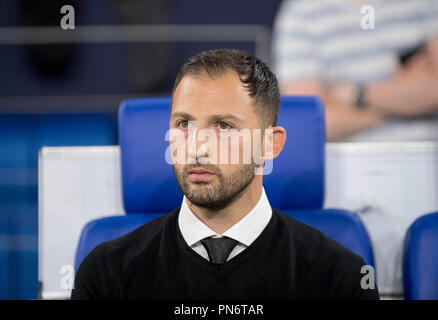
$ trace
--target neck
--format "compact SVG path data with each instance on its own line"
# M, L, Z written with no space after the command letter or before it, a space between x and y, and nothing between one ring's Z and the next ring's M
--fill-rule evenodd
M234 201L228 206L220 210L212 210L194 205L186 198L187 203L192 212L206 225L212 230L218 234L222 234L248 214L255 206L259 200L262 194L262 176L258 174L243 192L239 198Z

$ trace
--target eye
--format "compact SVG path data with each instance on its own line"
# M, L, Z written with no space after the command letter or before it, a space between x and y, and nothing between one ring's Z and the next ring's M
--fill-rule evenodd
M188 126L188 121L186 120L182 120L181 122L180 120L177 124L178 127L184 128L188 128L189 124Z
M228 130L232 128L231 125L227 124L229 123L223 122L219 122L218 126L220 130Z

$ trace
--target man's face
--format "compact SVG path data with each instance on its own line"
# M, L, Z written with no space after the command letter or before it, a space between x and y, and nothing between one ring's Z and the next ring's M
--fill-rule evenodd
M259 118L255 111L253 98L249 96L236 73L230 71L215 79L205 76L184 76L174 93L172 103L172 110L170 122L170 129L178 129L183 131L185 135L185 163L174 163L173 168L180 188L192 204L213 210L223 209L239 197L254 178L256 165L251 157L251 161L244 162L244 146L250 144L251 156L253 153L252 147L261 148L261 144L257 143L253 147L252 135L253 129L261 129ZM243 136L233 139L225 135L231 132L241 132L246 130L252 133L249 140ZM201 145L211 137L216 141L216 148L206 150ZM208 128L213 135L199 141L198 132ZM237 149L239 160L236 164L231 159ZM221 153L228 155L227 161L222 161Z

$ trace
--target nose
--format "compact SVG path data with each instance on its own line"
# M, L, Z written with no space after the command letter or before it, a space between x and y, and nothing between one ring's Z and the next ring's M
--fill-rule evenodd
M190 164L195 164L198 162L204 164L208 162L209 155L209 151L207 145L204 141L198 141L198 134L200 129L195 126L189 131L188 138L188 160Z

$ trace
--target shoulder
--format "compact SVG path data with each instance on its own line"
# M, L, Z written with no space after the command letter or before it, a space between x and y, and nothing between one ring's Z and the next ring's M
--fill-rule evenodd
M132 266L132 263L138 261L137 257L143 256L146 254L151 254L158 249L161 240L165 235L171 223L176 220L179 209L179 207L171 212L154 219L126 234L115 239L103 242L96 246L87 256L81 264L80 269L85 267L90 268L90 266L98 265L101 267L109 269L113 272L118 273L123 270Z
M361 258L350 250L324 234L320 231L306 224L305 224L278 210L274 209L274 210L278 217L279 223L279 228L287 233L289 240L293 242L295 249L305 252L308 252L312 257L314 252L318 252L319 259L339 260L346 259L361 260Z
M326 236L320 231L297 220L280 211L273 209L278 218L278 232L283 235L288 241L294 256L297 262L296 267L298 272L303 275L303 279L304 285L312 282L312 279L319 279L315 287L319 287L327 294L327 298L336 298L343 299L364 298L369 297L374 298L378 298L377 289L371 291L365 292L361 288L361 280L364 275L363 268L366 264L361 257L342 245Z
M143 259L147 258L151 254L158 249L158 244L171 223L176 220L179 209L179 207L171 212L155 219L121 237L101 243L90 252L81 264L75 276L75 288L72 292L72 299L117 299L120 291L119 284L123 283L124 275L129 274L126 271L136 272L139 266L145 266Z
M165 233L171 223L176 223L176 218L180 209L177 208L169 213L154 219L126 234L118 238L102 243L101 245L107 259L113 260L114 259L118 260L125 257L139 254L148 250L158 243Z
M323 245L333 247L334 250L341 249L339 244L333 240L324 235L321 231L306 224L292 217L291 216L276 209L273 209L273 212L277 215L279 222L279 228L286 230L293 239L298 245L306 245L307 248L310 245Z

